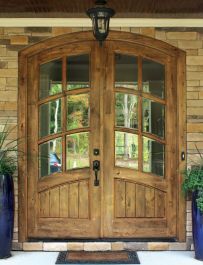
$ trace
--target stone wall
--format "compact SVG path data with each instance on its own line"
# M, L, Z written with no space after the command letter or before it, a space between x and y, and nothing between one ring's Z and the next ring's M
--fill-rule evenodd
M113 30L126 31L134 33L138 33L158 39L168 43L186 51L187 57L187 146L187 153L188 165L198 158L196 146L202 153L203 149L203 30L179 28L124 28L112 28ZM89 28L9 28L0 28L0 130L8 119L11 126L17 125L17 102L18 80L18 51L41 40L62 34L79 31L89 30ZM101 243L94 245L99 248L118 249L126 248L137 249L153 249L157 250L170 249L191 249L191 234L192 230L191 221L191 212L190 201L187 204L187 242L185 243L124 243L120 242L114 243ZM23 243L18 243L18 223L17 219L18 211L18 204L17 175L15 178L15 191L16 205L15 224L13 249L36 250L45 250L84 249L89 248L92 243ZM16 128L11 135L11 139L18 137Z

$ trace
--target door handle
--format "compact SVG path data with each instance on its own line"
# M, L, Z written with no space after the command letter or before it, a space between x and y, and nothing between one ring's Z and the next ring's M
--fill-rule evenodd
M94 160L93 163L93 170L95 174L94 186L99 186L98 172L100 169L100 161L98 160Z

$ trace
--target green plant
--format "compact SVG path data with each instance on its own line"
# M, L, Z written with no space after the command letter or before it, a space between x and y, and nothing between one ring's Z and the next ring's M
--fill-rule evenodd
M185 170L183 174L184 175L184 179L182 187L184 192L186 193L193 192L197 192L197 198L196 200L198 209L203 213L203 157L202 155L199 151L197 147L196 148L200 156L200 159L198 163L195 163L195 165L191 166L191 168Z
M9 136L10 136L14 128L9 129L8 126L8 121L7 121L2 131L0 131L0 174L9 174L13 175L16 170L17 166L17 144L16 140L9 140Z

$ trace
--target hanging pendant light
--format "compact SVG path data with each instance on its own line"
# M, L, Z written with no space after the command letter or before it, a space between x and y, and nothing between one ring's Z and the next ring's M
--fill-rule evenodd
M109 26L110 18L115 15L115 11L113 9L103 6L106 4L106 0L96 0L95 5L97 6L87 10L87 15L91 18L92 22L93 29L93 33L95 37L100 43L101 46L102 44L102 42L107 38L109 31Z

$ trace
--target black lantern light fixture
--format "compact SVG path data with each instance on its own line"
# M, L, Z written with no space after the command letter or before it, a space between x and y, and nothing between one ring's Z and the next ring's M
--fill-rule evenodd
M91 18L93 27L93 33L95 37L100 43L101 46L102 44L102 42L107 38L109 31L109 26L110 18L115 15L115 11L113 9L103 6L108 2L105 0L96 0L95 3L96 6L87 10L87 15Z

